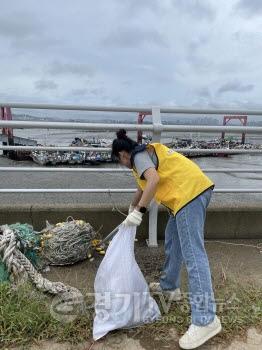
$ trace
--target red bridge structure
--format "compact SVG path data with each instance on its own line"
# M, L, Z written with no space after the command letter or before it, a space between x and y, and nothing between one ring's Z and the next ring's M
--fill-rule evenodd
M237 116L224 116L223 124L224 126L227 125L230 120L236 120L236 119L240 121L243 126L246 126L247 124L247 116L245 115L241 115ZM242 136L241 144L245 144L245 134L243 131ZM225 136L225 132L222 132L222 140L224 140Z
M0 134L0 143L1 141L4 146L33 146L37 145L37 141L26 138L14 136L13 132L13 128L9 127L3 127L2 130L2 134ZM3 155L4 155L12 159L20 160L29 159L30 159L30 151L8 150L3 150ZM11 109L10 107L0 107L0 118L5 121L8 120L12 120L12 116Z
M152 113L150 112L139 112L138 115L137 123L139 124L143 124L143 122L144 118L148 115L152 115ZM142 137L143 135L142 130L138 130L137 133L137 142L138 144L142 144Z
M2 128L2 139L3 145L14 145L14 142L13 129L9 127L4 127L6 128ZM1 120L12 120L11 108L9 107L1 107L0 114L1 112ZM6 155L11 151L4 150L2 154Z

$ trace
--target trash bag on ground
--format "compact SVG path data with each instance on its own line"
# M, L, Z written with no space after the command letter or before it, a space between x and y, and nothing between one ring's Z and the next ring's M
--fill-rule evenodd
M136 233L136 227L132 226L126 227L121 225L118 232L108 247L106 254L98 269L94 284L95 296L95 315L93 327L93 339L97 340L105 335L110 331L121 328L129 328L156 321L160 318L160 311L156 302L150 295L148 285L135 259L134 250L134 244Z

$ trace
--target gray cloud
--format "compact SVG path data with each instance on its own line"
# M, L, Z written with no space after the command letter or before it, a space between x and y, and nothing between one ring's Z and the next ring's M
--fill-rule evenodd
M199 89L198 92L199 96L205 98L210 98L211 96L210 89L207 87L203 87Z
M194 52L190 52L185 58L190 65L191 65L194 70L197 70L203 74L205 74L211 71L213 71L212 70L214 66L214 62L212 59L208 58L207 58L202 54L195 54Z
M0 16L0 36L7 38L10 38L15 40L29 38L37 36L41 31L41 26L39 22L37 22L33 16L27 13L21 12L16 12L14 13L6 14L2 13Z
M35 82L35 87L36 89L41 91L46 90L53 90L57 89L58 85L53 81L51 80L47 80L41 79L43 80L39 80Z
M207 35L201 35L201 36L197 38L190 41L189 46L189 50L190 52L195 51L199 48L203 46L207 43L208 43L208 39Z
M237 106L238 101L246 101L251 106L260 101L260 95L262 76L262 44L260 30L260 17L248 15L253 21L247 21L244 15L260 13L260 1L226 0L215 1L211 0L102 0L93 2L91 7L88 0L78 0L73 7L69 1L57 0L53 3L47 0L40 5L34 0L2 1L0 16L0 76L4 82L0 89L0 96L7 96L5 100L43 101L52 103L116 104L129 105L155 103L184 106L189 106L197 103L204 106L213 103L222 106ZM237 2L238 10L234 7Z
M261 15L262 13L262 1L260 0L239 0L235 7L235 9L241 13L246 16L254 16Z
M92 88L90 89L90 93L96 96L103 95L104 93L104 89L101 87L97 88Z
M134 15L139 16L143 16L147 13L152 13L158 17L169 12L172 7L176 9L181 13L188 15L196 19L203 19L212 20L216 17L216 12L214 8L206 1L198 0L172 0L168 1L162 0L115 0L117 4L124 8L126 13L130 16Z
M103 40L103 44L108 47L123 48L131 48L148 47L152 46L165 48L169 45L164 35L160 34L157 30L144 28L130 27L124 26L126 27L120 27L109 35Z
M56 76L71 74L78 76L83 76L85 75L90 77L94 76L94 69L87 64L77 63L67 63L55 61L48 66L46 70L47 73Z
M85 88L76 88L78 89L74 89L71 91L71 95L80 97L85 96L88 94L88 90Z
M12 40L11 45L14 50L19 52L32 54L33 53L43 53L43 49L45 49L46 55L49 54L50 50L57 51L61 48L61 44L63 44L63 40L53 38L43 37L41 35L34 37L30 37Z
M138 0L115 0L117 4L124 7L126 11L129 15L141 15L141 12L145 12L147 11L155 13L153 14L158 14L162 12L164 8L163 5L163 1L159 0L142 0L144 1Z
M249 92L253 90L254 89L254 85L252 84L243 84L238 81L229 81L221 86L217 91L217 93L221 95L222 94L229 92L238 92L242 93L245 92Z
M65 39L59 39L54 36L49 37L46 32L44 26L42 22L36 18L33 13L22 11L16 11L9 13L0 13L0 37L10 42L10 47L19 53L23 52L32 52L41 50L42 53L43 47L47 52L47 49L60 47L64 40Z
M214 20L216 16L216 12L214 8L206 1L205 2L200 0L188 0L184 1L180 0L173 0L172 2L175 8L187 15L191 15L193 18L198 19Z
M72 90L71 93L74 96L80 97L91 96L89 95L96 96L105 96L105 92L104 88L100 87L95 87L93 88L77 88Z

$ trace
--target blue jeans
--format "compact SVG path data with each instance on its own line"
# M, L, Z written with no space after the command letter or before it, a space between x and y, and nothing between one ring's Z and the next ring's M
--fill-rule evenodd
M203 326L208 324L213 321L216 311L216 307L212 285L210 269L208 259L204 245L204 226L206 214L206 210L212 195L212 189L208 189L180 210L175 216L171 214L165 230L165 253L166 257L162 275L160 279L160 285L163 290L173 290L180 287L180 273L183 262L185 263L188 275L189 283L189 298L191 307L192 323L199 326Z

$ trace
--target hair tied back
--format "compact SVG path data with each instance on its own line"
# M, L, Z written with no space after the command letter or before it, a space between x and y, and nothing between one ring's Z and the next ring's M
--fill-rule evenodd
M120 130L116 132L117 138L120 139L126 139L127 138L126 131L125 129L120 129Z

